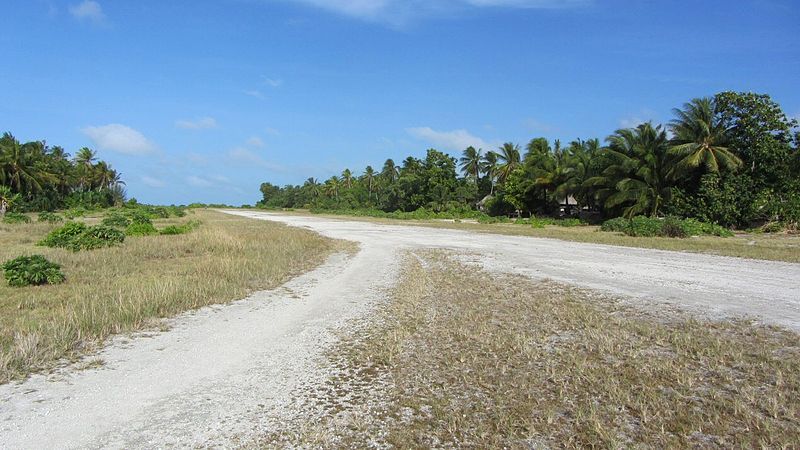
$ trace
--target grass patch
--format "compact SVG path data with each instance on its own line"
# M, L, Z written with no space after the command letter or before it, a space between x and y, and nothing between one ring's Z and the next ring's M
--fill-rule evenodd
M123 245L78 253L59 248L37 247L36 243L56 227L47 223L34 223L24 227L0 224L0 262L35 252L60 265L68 281L62 285L15 288L3 284L0 288L0 382L21 378L34 371L51 367L60 359L77 357L98 346L108 335L152 326L155 320L207 305L239 299L256 290L273 288L318 264L343 245L310 232L269 222L232 216L212 211L197 210L192 217L203 221L203 226L188 234L169 236L148 236L126 239ZM157 221L159 225L182 225L185 219L172 218Z
M412 258L394 296L372 325L344 339L330 355L337 367L329 385L318 392L320 416L303 415L292 428L264 437L263 445L356 448L368 443L397 448L625 448L790 448L800 441L800 337L796 333L739 322L707 322L658 307L645 311L609 297L552 282L536 282L517 276L494 276L454 262L441 252L429 252Z
M489 224L424 220L396 220L385 218L359 217L345 217L334 215L318 214L314 216L336 219L354 220L393 225L409 225L462 230L484 233L558 239L569 241L632 247L711 254L715 255L789 262L800 262L800 234L775 234L741 233L732 237L702 236L680 239L661 237L635 237L616 232L601 232L599 226L554 226L550 225L540 228L509 223L497 223ZM280 211L280 214L309 215L304 211Z

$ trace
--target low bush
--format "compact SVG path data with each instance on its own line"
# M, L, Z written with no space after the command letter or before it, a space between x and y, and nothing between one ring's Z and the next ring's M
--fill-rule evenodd
M131 220L123 214L117 212L113 212L108 215L104 218L101 223L106 226L124 228L131 224Z
M134 222L127 226L124 233L128 236L141 236L154 235L159 233L158 231L148 219L148 223L140 223Z
M100 225L89 227L83 223L77 222L70 222L49 233L39 244L43 246L63 248L74 251L95 249L119 244L124 241L125 235L120 231L108 226Z
M630 220L622 217L618 217L616 218L610 219L602 223L601 227L601 231L614 232L626 232L630 224Z
M38 222L57 223L63 222L64 218L54 213L50 212L40 212L38 216Z
M71 208L65 211L64 214L65 217L70 220L81 217L85 217L89 211L83 207L79 206L77 207Z
M693 236L711 235L722 237L729 237L734 235L731 231L719 225L701 222L695 219L681 219L677 217L669 217L662 219L641 216L637 216L631 219L616 218L605 221L601 227L601 231L616 232L621 232L630 236L639 237L652 237L656 236L682 238Z
M195 229L200 225L199 221L193 220L181 225L169 225L158 232L162 235L178 235L187 233Z
M41 255L35 255L31 256L21 256L5 262L2 266L5 278L10 286L19 287L32 285L55 284L61 283L65 280L65 276L61 271L59 265L49 261Z
M24 214L16 212L10 212L5 214L3 218L3 222L7 224L13 224L30 223L32 218Z
M140 210L134 210L127 214L129 221L130 219L130 224L139 225L152 225L151 216L147 212Z

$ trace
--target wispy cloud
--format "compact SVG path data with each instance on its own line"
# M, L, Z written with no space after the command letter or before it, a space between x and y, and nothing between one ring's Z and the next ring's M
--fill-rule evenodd
M473 135L466 130L462 129L449 131L438 131L428 127L406 128L408 134L420 140L426 141L441 150L461 151L470 146L477 148L490 149L496 147L497 145L490 143L479 137Z
M266 127L264 130L268 135L273 136L278 136L281 134L279 130L275 128L271 127Z
M243 92L244 94L261 100L265 99L264 95L261 91L257 90L244 90Z
M105 24L106 16L102 9L101 5L97 2L92 0L84 0L83 2L70 6L68 9L72 16L80 20L86 20L98 24Z
M263 83L264 84L273 88L277 88L283 84L283 80L279 79L272 78L266 77L262 77Z
M383 23L396 27L401 26L415 19L433 16L446 16L472 9L488 8L541 9L572 8L585 6L591 4L594 0L266 0L270 1L280 1L296 3L318 8L342 15L365 21Z
M550 133L558 131L556 127L533 118L528 118L523 120L523 126L529 131L543 133Z
M636 113L631 115L632 116L625 117L619 120L619 125L623 128L634 128L643 123L652 122L657 123L657 114L652 110L645 108Z
M185 178L186 183L194 187L212 187L214 184L209 179L194 175L190 175Z
M210 117L204 117L194 120L178 120L175 122L175 126L182 129L199 130L217 128L217 122L214 118Z
M261 138L257 136L252 136L254 137L250 137L246 142L246 145L259 148L264 147L265 144Z
M166 186L166 183L162 180L150 176L144 175L141 178L142 183L146 185L147 186L155 188L162 188Z
M125 125L119 124L110 124L102 126L91 126L83 128L81 131L90 138L99 149L104 150L108 150L124 154L133 155L142 155L154 152L157 147L139 131Z
M275 163L268 161L259 155L245 148L237 147L227 152L227 156L230 161L236 163L259 167L272 171L276 171L281 172L285 171L285 167Z

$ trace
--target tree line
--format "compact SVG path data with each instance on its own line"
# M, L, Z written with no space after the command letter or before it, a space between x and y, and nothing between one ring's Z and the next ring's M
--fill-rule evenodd
M56 209L80 206L96 208L121 204L125 199L125 184L120 175L109 163L98 159L95 151L85 147L78 150L73 158L60 146L49 147L45 141L33 141L21 144L11 133L5 132L0 139L0 203L4 203L7 209L13 209L21 211L51 211Z
M722 92L712 97L694 99L673 110L673 119L664 125L647 122L632 128L618 129L601 143L599 139L577 139L564 145L558 139L551 144L546 138L534 138L522 149L518 144L506 143L493 151L467 147L457 159L434 149L428 150L424 159L408 157L399 164L388 158L379 171L368 165L359 176L348 169L323 181L311 177L301 185L277 186L267 182L261 185L261 207L344 209L379 209L385 211L413 211L423 208L437 212L481 209L492 215L502 215L514 212L536 215L558 215L568 204L585 216L601 219L642 215L654 217L669 215L689 217L730 227L746 227L761 223L776 222L796 225L800 219L800 138L797 121L788 117L777 103L766 94Z

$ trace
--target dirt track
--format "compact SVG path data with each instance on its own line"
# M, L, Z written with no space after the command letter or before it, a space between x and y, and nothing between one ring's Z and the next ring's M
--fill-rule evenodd
M170 446L235 445L238 440L269 429L291 413L292 391L298 384L325 379L316 362L326 344L334 339L333 331L355 317L364 317L392 284L399 272L399 254L405 249L437 247L454 249L464 254L464 259L484 266L487 270L517 273L536 278L549 278L631 297L631 301L668 302L697 313L717 317L747 316L800 331L800 265L499 235L475 234L457 230L387 225L313 217L287 216L257 212L231 211L239 215L306 227L331 237L359 242L361 250L352 257L335 256L321 267L273 291L259 293L230 305L207 308L172 320L173 330L133 339L118 338L98 356L106 363L100 368L32 378L24 383L0 386L0 448L148 448Z

